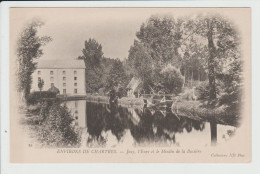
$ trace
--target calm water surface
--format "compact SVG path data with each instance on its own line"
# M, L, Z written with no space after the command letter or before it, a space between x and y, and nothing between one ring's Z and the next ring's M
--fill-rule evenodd
M134 146L179 146L183 147L187 146L192 147L210 146L215 143L220 144L228 141L235 131L235 127L223 125L217 125L212 123L194 120L182 117L177 117L172 113L170 109L164 108L158 109L156 110L147 108L137 107L110 106L106 104L88 102L84 100L79 100L75 101L68 101L65 103L75 119L74 125L83 128L82 137L82 146L87 147L103 147Z

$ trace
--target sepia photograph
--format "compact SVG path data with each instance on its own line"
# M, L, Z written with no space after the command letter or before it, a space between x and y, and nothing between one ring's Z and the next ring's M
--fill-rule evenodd
M105 162L225 162L230 163L234 162L247 163L251 160L251 8L46 8L27 8L11 7L10 13L10 160L15 163L76 162L74 163Z

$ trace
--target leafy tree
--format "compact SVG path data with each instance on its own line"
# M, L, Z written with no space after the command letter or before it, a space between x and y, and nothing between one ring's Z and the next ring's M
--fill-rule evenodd
M122 88L126 87L128 80L127 76L126 76L122 62L118 59L114 62L109 74L106 85L106 89L109 90L117 88Z
M234 62L230 63L228 71L218 74L217 78L221 80L224 83L223 88L223 92L219 98L219 105L225 105L227 106L226 111L230 112L230 111L234 112L235 115L239 116L241 110L240 108L242 101L242 91L243 87L242 70L242 63L240 58L238 57L237 57L232 61Z
M174 18L167 16L153 16L148 19L148 21L142 24L139 31L136 34L137 40L135 40L133 45L130 49L128 58L130 66L134 71L133 75L136 76L142 80L144 90L149 93L151 91L158 92L157 88L161 85L161 76L160 72L169 64L173 64L175 67L180 68L181 64L181 57L178 50L181 45L182 35L182 30L183 20L180 19L176 20Z
M186 25L192 33L196 34L206 41L207 45L207 56L206 58L208 75L209 87L209 100L212 101L216 99L216 78L217 74L223 72L223 65L227 65L228 59L234 59L235 54L232 54L235 52L239 54L237 50L239 43L238 35L232 23L226 19L220 16L216 15L208 15L206 16L198 16L195 20L189 21L189 25Z
M150 50L150 53L149 53L152 58L158 62L158 65L166 65L171 62L172 63L177 67L179 66L180 57L178 53L178 49L181 45L182 33L181 27L182 27L183 20L179 19L180 20L174 20L174 18L167 16L153 16L149 18L147 22L142 24L140 28L140 31L137 32L136 35L139 41L146 47Z
M42 46L43 46L50 41L51 41L51 37L45 36L41 37L37 36L38 27L39 29L44 23L38 20L34 20L25 27L20 35L17 45L17 55L18 69L17 73L18 81L18 91L22 93L26 101L28 97L30 92L32 81L32 74L35 70L37 66L37 64L34 59L36 59L43 55Z
M199 42L200 38L193 36L188 37L190 38L185 39L179 51L181 55L182 59L181 62L181 67L180 69L184 77L186 82L190 81L191 82L191 86L193 86L192 82L195 80L202 81L206 80L206 75L207 77L206 70L206 62L205 57L207 57L207 48L204 44Z
M117 59L113 59L104 57L103 59L102 57L101 63L102 75L100 81L102 83L102 87L105 87L106 85L107 80L109 77L110 70L112 69L113 65L116 60Z
M40 91L42 91L44 84L44 80L43 79L39 79L38 83L38 87Z
M90 39L85 41L85 48L82 50L83 56L79 56L78 59L83 59L85 63L86 69L85 74L86 72L86 92L97 92L99 88L101 88L103 85L102 81L99 79L102 79L102 75L103 71L101 64L101 62L103 58L103 53L101 44L99 44L95 39L91 39L90 37Z
M97 70L95 71L88 66L87 65L86 72L86 92L94 93L92 92L98 92L99 89L103 87L102 76L102 70L97 71Z
M143 44L136 40L135 39L133 47L132 45L129 51L128 62L128 63L132 70L134 76L135 76L141 79L143 83L144 89L146 92L150 91L150 86L153 86L153 77L154 65L155 67L154 62L151 56L150 55L150 50L143 45Z
M40 96L41 94L41 92L43 88L44 84L44 80L40 78L38 82L38 87L40 91Z
M160 72L161 76L161 81L162 89L164 93L173 93L177 94L180 93L183 85L184 79L179 70L170 64L167 66Z
M85 41L85 47L82 51L83 55L82 58L84 59L85 63L91 65L93 67L99 67L101 62L102 56L103 58L103 53L101 44L100 44L94 39L89 38L89 40L87 41Z

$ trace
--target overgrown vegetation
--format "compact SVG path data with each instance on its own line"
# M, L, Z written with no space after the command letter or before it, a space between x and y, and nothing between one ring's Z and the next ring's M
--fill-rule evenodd
M109 75L106 82L106 88L105 86L106 91L112 90L112 89L116 88L120 94L126 94L126 87L129 81L129 79L126 74L122 63L119 59L116 59L112 66L110 70Z
M33 109L27 110L31 117L26 117L27 122L26 123L31 126L32 132L35 138L40 142L41 146L58 147L72 147L79 146L81 140L80 133L80 129L76 127L72 124L74 120L71 115L66 106L61 106L59 102L55 101L50 102L45 101L45 102L38 103L37 107Z
M44 45L51 41L51 37L47 36L39 37L37 34L38 28L39 28L44 24L43 22L38 20L34 20L25 27L21 33L19 39L17 43L17 55L18 69L17 74L18 86L18 90L22 95L26 102L28 97L29 96L31 87L32 79L32 73L36 70L37 64L35 60L43 55L42 48Z
M27 104L32 105L34 105L38 103L44 98L46 99L51 98L55 98L57 94L58 93L47 91L36 91L34 92L29 94L29 96L27 98Z

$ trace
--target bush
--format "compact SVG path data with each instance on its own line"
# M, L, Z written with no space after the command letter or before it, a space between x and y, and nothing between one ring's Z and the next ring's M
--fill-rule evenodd
M178 69L171 65L168 65L160 72L161 76L161 81L160 85L162 86L162 91L169 94L169 93L173 93L177 94L181 92L184 81L184 79L181 73Z
M37 91L32 93L31 93L28 98L27 101L28 104L32 104L33 105L38 103L39 99L44 98L56 98L56 94L58 93L47 91L43 91L39 92L41 91Z
M206 82L202 82L197 88L196 86L196 90L198 95L197 98L198 96L198 100L207 100L209 97L209 86L208 82L204 81Z
M73 119L70 113L66 107L64 106L60 106L59 104L55 103L50 108L49 113L48 111L48 116L44 121L39 131L40 136L39 138L42 143L46 145L53 146L63 147L70 146L74 146L79 144L79 140L80 140L79 136L77 132L71 125Z
M226 111L231 111L235 113L236 113L237 116L239 116L241 111L242 97L241 99L242 92L242 88L241 86L237 86L234 84L233 83L230 87L226 87L224 91L219 97L218 101L218 105L221 106L223 105L226 106Z

